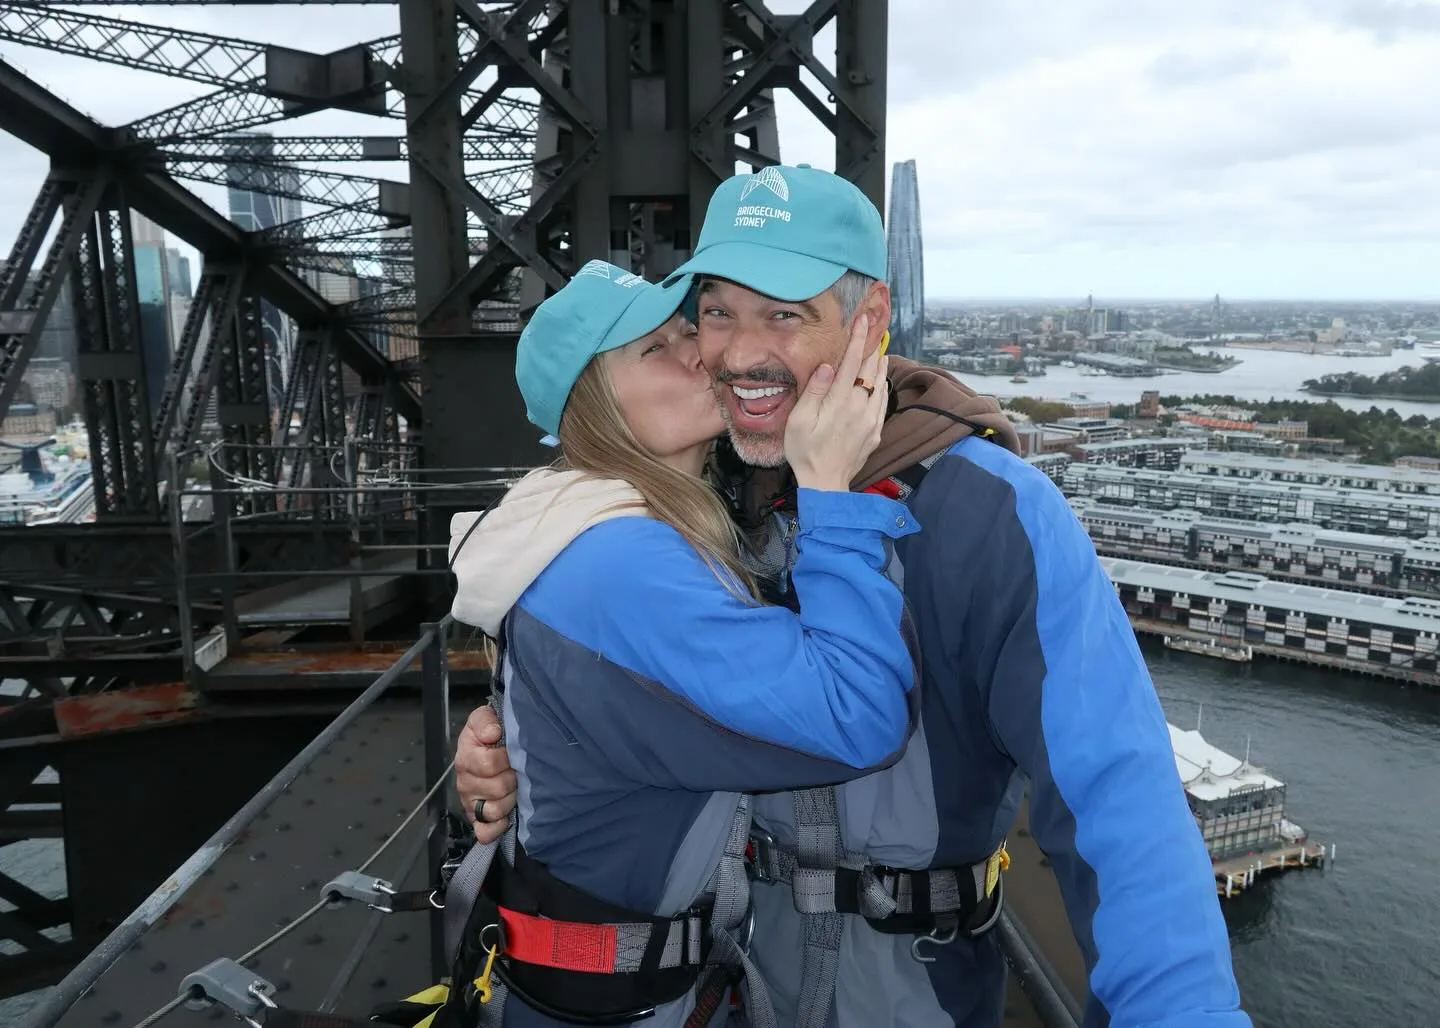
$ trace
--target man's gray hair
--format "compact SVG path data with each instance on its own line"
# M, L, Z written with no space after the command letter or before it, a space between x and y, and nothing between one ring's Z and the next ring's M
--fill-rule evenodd
M870 288L877 280L857 271L847 270L828 290L836 299L841 311L842 322L848 322L854 317ZM699 287L703 290L708 283L726 281L714 276L702 275L698 277Z
M828 289L837 301L841 309L842 321L847 323L854 317L870 288L877 280L857 271L848 270Z

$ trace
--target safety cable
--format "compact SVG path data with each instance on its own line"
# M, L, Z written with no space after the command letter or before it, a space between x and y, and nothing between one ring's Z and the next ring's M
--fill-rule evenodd
M454 766L453 759L426 793L401 822L369 857L356 870L363 873L375 863L425 808L441 787L448 781ZM243 965L257 956L295 930L328 905L331 900L323 896L319 901L238 958L236 962ZM136 1024L133 1028L149 1028L194 997L182 993L154 1011Z

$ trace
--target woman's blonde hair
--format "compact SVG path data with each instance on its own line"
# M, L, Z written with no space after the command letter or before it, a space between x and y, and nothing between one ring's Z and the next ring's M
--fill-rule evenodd
M740 559L741 539L719 495L706 481L671 467L647 452L637 441L625 420L618 399L600 356L590 361L576 382L563 411L558 433L565 466L601 477L623 480L640 492L652 516L676 529L695 549L728 588L737 589L749 599L757 596L755 581Z

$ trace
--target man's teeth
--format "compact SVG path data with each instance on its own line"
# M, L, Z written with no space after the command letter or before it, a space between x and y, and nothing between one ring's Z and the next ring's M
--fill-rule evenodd
M736 386L732 386L735 395L744 400L755 400L781 394L786 391L786 387L745 388Z

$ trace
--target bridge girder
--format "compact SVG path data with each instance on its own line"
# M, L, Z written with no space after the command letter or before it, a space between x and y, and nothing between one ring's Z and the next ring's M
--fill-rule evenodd
M46 761L59 768L66 809L125 789L108 760L105 775L20 742L53 731L33 707L52 698L186 677L194 690L193 653L182 661L173 641L231 628L235 599L289 572L360 568L360 551L446 541L450 513L490 501L474 474L548 460L513 388L514 344L527 313L587 259L600 256L655 278L689 256L713 188L739 166L759 167L781 159L774 96L788 90L835 136L835 164L883 209L887 0L815 0L800 14L774 15L762 0L396 0L399 32L333 52L313 53L97 15L111 0L51 5L0 0L0 40L214 86L201 96L119 126L100 125L0 59L0 128L50 156L50 170L0 277L0 410L18 394L47 312L70 310L82 343L77 359L96 485L97 524L0 530L0 651L30 694L0 714L0 807L35 800ZM136 211L197 249L204 260L189 313L158 364L136 321L137 258L129 214ZM0 892L24 898L0 927L24 952L0 957L0 994L47 981L80 955L74 947L44 946L40 932L64 921L82 928L109 914L84 887L62 902L25 895L0 874ZM338 489L336 453L373 445L353 466L381 476L413 459L386 456L418 442L422 467L447 488L416 492L368 523L358 521L359 493ZM203 471L213 482L213 524L180 523L166 488L189 473L179 458L209 435L218 443ZM290 208L280 223L246 231L181 183L239 184ZM339 136L318 129L256 145L252 133L333 109L374 117L373 133ZM266 372L276 349L265 328L272 308L296 328L279 381ZM70 881L95 883L115 875L67 838ZM366 284L334 303L316 288L324 275ZM443 544L415 561L442 592ZM222 792L246 796L264 775L239 769ZM828 65L814 52L817 33L833 30L837 59ZM127 877L162 876L169 861L137 861ZM310 503L280 500L301 487L315 487ZM192 848L177 833L169 852Z

